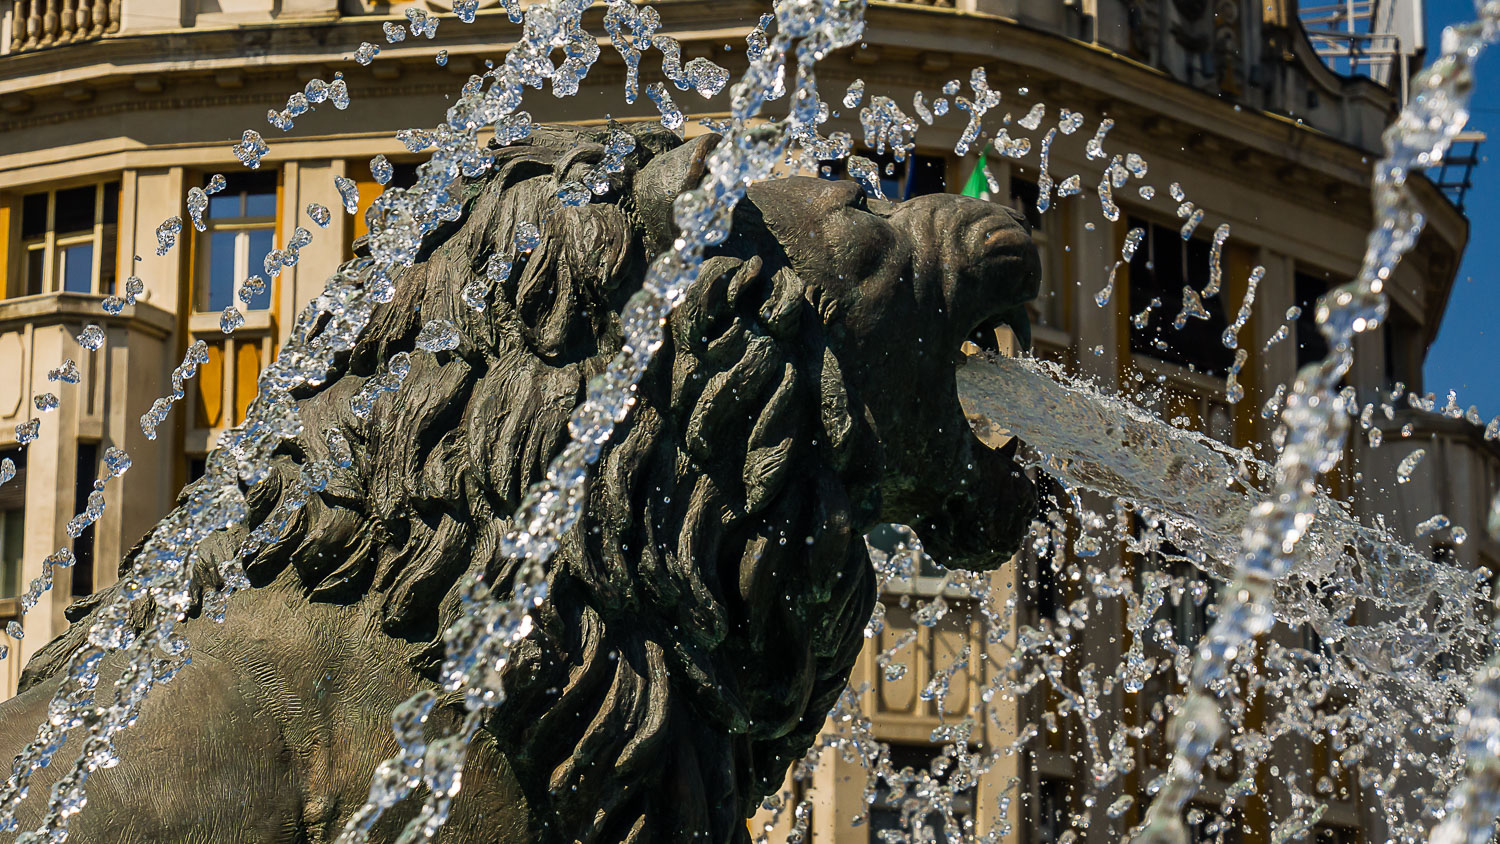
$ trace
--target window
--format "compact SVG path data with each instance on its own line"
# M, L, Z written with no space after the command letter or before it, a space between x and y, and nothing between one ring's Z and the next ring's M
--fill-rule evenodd
M1294 278L1296 305L1300 310L1294 326L1297 349L1296 359L1298 368L1325 358L1329 350L1326 339L1319 330L1316 319L1318 299L1331 287L1325 274L1315 274L1297 271Z
M392 162L392 179L383 187L388 188L392 187L408 189L414 186L418 178L417 168L420 164L416 162L406 163Z
M1360 844L1361 838L1360 830L1354 828L1331 826L1320 826L1315 829L1314 844Z
M23 449L6 454L15 463L17 475L0 487L0 598L20 596L22 589L22 577L25 511L26 453Z
M1422 385L1421 364L1425 349L1422 330L1413 317L1397 304L1392 301L1382 330L1385 364L1385 387L1392 390L1398 382L1413 391L1419 391Z
M201 312L219 312L232 305L245 310L266 310L271 304L271 279L265 275L264 258L274 248L277 207L276 173L255 173L230 175L226 188L210 197L205 217L206 231L197 234L197 271L195 275L195 309ZM238 299L239 288L252 276L261 276L267 282L263 290L245 304Z
M1054 213L1045 215L1037 209L1039 189L1036 183L1022 178L1012 177L1010 185L1011 205L1024 214L1033 242L1037 249L1042 269L1039 291L1035 300L1027 305L1029 316L1033 325L1047 326L1066 330L1063 317L1064 302L1050 251L1051 233L1058 215Z
M16 281L5 293L11 298L60 291L91 294L114 293L117 253L117 225L119 206L119 182L112 181L76 187L28 194L21 198L19 258L20 267L15 276Z
M879 170L881 189L887 199L894 201L902 201L919 196L946 192L946 161L943 157L908 153L904 162L897 162L889 151L880 155L866 149L855 153L874 162ZM842 161L835 163L826 163L820 169L821 177L834 180L854 178L847 173L847 162Z
M1035 541L1026 543L1018 559L1021 592L1027 605L1031 607L1036 621L1053 620L1066 603L1066 589L1063 581L1068 559L1066 550L1069 539L1058 502L1064 491L1049 477L1034 469L1031 473L1043 509L1036 519L1044 527L1033 534Z
M1215 807L1190 805L1184 816L1189 830L1189 840L1194 844L1240 844L1243 838L1242 831L1243 824L1237 811L1224 815Z
M1139 572L1154 571L1171 578L1156 618L1171 623L1173 640L1179 647L1195 648L1207 632L1215 612L1214 608L1223 584L1185 559L1181 551L1163 536L1158 536L1153 550L1141 554ZM1135 527L1138 538L1153 529L1138 518Z
M1069 785L1067 781L1053 778L1043 778L1039 781L1035 805L1036 821L1033 841L1037 844L1056 844L1070 828L1068 817L1068 789Z
M74 564L71 577L73 595L87 595L93 592L94 574L95 526L91 523L73 542ZM85 513L89 495L93 490L99 467L99 448L97 443L79 442L77 449L74 514Z
M1208 285L1210 265L1210 243L1198 237L1182 240L1179 227L1162 225L1131 217L1127 227L1144 229L1145 235L1129 265L1129 304L1133 316L1149 311L1140 328L1131 321L1131 351L1209 374L1226 375L1232 364L1234 353L1223 346L1222 335L1228 325L1221 296L1206 297L1201 301L1208 318L1189 317L1180 330L1174 324L1183 309L1184 288L1189 287L1200 293Z
M870 808L869 842L879 844L887 839L881 833L902 833L908 829L931 830L929 837L915 836L913 840L946 841L944 816L938 812L907 818L908 813L915 815L931 804L912 795L919 788L914 782L909 784L904 797L893 800L891 786L882 779L877 783L875 799ZM891 744L890 749L891 767L899 772L908 770L918 778L932 771L935 760L944 753L940 747ZM954 817L960 821L974 816L976 793L971 786L953 795L952 806ZM949 758L931 778L946 786L954 766Z

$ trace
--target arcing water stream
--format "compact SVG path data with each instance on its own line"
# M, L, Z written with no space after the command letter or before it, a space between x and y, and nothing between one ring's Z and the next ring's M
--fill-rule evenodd
M1193 827L1220 835L1271 774L1292 796L1272 832L1275 842L1305 837L1335 792L1373 794L1390 840L1420 841L1437 818L1442 843L1487 841L1500 799L1500 662L1485 669L1471 690L1468 673L1489 647L1486 588L1477 574L1432 563L1319 492L1316 479L1340 452L1352 409L1333 389L1351 363L1351 338L1384 318L1383 282L1423 225L1403 186L1412 171L1436 163L1463 123L1472 62L1496 33L1500 2L1490 2L1475 26L1454 33L1388 138L1388 155L1376 170L1377 224L1361 279L1329 296L1318 312L1333 354L1300 375L1285 397L1285 444L1275 467L1171 425L1047 367L1010 360L973 361L960 374L970 406L1029 443L1033 465L1062 488L1052 512L1034 526L1033 558L1046 561L1045 578L1075 584L1078 595L1043 618L1023 619L1024 599L986 577L948 572L943 581L973 602L993 651L963 654L936 672L921 694L942 703L955 672L988 661L986 687L974 711L932 737L946 748L929 770L896 767L861 715L856 688L832 712L827 742L867 769L867 803L882 789L902 806L904 832L887 831L886 840L920 840L929 819L941 819L946 836L996 840L1014 823L1008 811L984 831L956 807L977 779L1046 734L1076 730L1092 776L1066 834L1124 821L1134 801L1154 798L1136 835L1182 844ZM49 763L72 731L84 735L76 760L53 787L45 819L17 840L63 842L91 774L111 764L114 736L128 727L151 688L175 675L189 657L173 626L192 598L191 561L202 538L246 519L245 489L265 479L271 451L289 437L325 438L328 458L305 465L293 503L318 495L349 452L331 433L302 431L292 391L324 381L335 355L353 345L377 304L388 302L426 235L461 212L455 185L490 168L482 132L511 143L532 130L522 95L550 82L557 96L574 94L600 52L581 22L588 0L506 1L524 33L503 64L469 80L439 127L401 133L409 149L433 153L412 189L388 189L369 212L371 259L345 264L303 314L262 380L245 424L227 433L187 502L157 526L129 570L117 604L103 607L38 732L0 791L0 829L11 828L31 774ZM362 841L385 810L425 785L427 801L400 841L428 841L443 824L483 710L504 704L504 671L510 647L530 630L530 610L546 598L542 574L559 540L577 520L590 465L631 406L630 391L659 345L662 322L692 281L705 251L723 240L742 191L791 156L827 161L850 157L852 138L817 133L830 111L817 92L816 61L861 37L864 5L858 0L780 0L747 39L750 69L730 90L731 115L702 185L675 205L682 236L627 307L625 352L594 382L571 424L572 441L525 500L500 551L516 563L510 583L465 583L466 613L448 633L443 686L464 693L469 716L458 733L427 742L421 729L436 695L418 695L394 713L400 755L379 766L366 805L349 820L341 842ZM678 88L718 93L728 73L698 59L685 66L651 6L609 0L604 26L628 67L626 99L635 99L638 62L653 47ZM956 153L968 153L1000 97L976 69L969 100L953 82L929 109L920 95L913 105L925 124L948 113L948 98L969 117ZM1008 746L980 748L973 731L1002 702L1035 697L1044 687L1056 703ZM867 145L905 157L920 126L888 98L873 95L861 115ZM1089 158L1108 162L1097 188L1102 217L1119 219L1114 193L1148 172L1141 156L1105 154L1106 119L1089 141ZM1084 625L1109 605L1128 620L1118 664L1074 665ZM315 102L349 106L347 85L312 81L268 120L284 131ZM910 576L921 559L920 543L906 531L894 547L873 553L884 584ZM1278 744L1297 737L1331 748L1324 770L1278 770ZM1216 820L1196 820L1187 804L1207 772L1227 781ZM410 356L395 356L358 402L397 401ZM1046 188L1038 210L1051 206L1053 185L1044 160L1055 139L1080 129L1082 116L1064 109L1038 143ZM1179 324L1195 317L1220 285L1218 258L1230 229L1215 230L1211 289L1185 292ZM99 660L119 649L130 658L110 700L96 701ZM216 612L233 611L227 596L246 582L236 558L219 572L225 587L205 600ZM914 610L919 625L939 625L951 609L942 589ZM234 154L254 168L268 149L258 131L246 130ZM1023 159L1033 144L1002 129L991 133L999 154ZM1147 747L1162 760L1160 777L1125 789ZM684 120L665 85L646 91L669 127ZM1153 691L1156 702L1127 720L1106 702ZM491 262L498 284L542 220ZM244 555L277 535L286 512L247 532ZM1094 565L1103 542L1116 542L1141 565ZM807 804L772 800L768 810L791 810L793 839L806 834ZM1187 238L1206 215L1172 185ZM416 352L452 342L453 325L429 324ZM1194 621L1214 599L1213 578L1227 585L1211 632ZM301 228L294 243L265 266L273 277L313 235ZM791 94L789 114L768 130L760 121L765 107ZM564 204L589 202L591 183L558 186ZM158 229L162 252L173 249L183 221L172 217ZM438 18L409 14L412 35L434 36ZM878 191L871 162L855 157L848 170ZM876 660L889 675L900 671L900 641ZM814 749L793 776L807 781L825 747ZM1038 131L1046 109L1038 104L1016 125ZM1058 199L1082 192L1073 175L1055 188ZM476 3L458 0L456 17L472 22ZM146 619L127 619L131 603L145 597ZM380 50L367 43L355 58L369 64ZM464 300L482 309L488 291L474 290ZM862 84L844 95L849 109L865 95ZM386 24L387 41L406 38L401 26ZM192 355L175 386L193 375ZM171 411L165 399L151 426ZM1084 503L1103 498L1107 514ZM885 625L878 609L870 635Z

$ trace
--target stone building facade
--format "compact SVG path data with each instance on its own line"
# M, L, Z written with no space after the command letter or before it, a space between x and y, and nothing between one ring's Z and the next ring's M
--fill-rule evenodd
M259 372L362 227L362 211L379 191L368 161L379 153L394 163L398 185L418 162L394 137L398 129L436 124L448 98L519 34L495 0L487 0L471 26L446 15L437 37L387 44L380 29L412 6L440 14L450 7L415 0L0 0L0 448L22 471L0 490L0 624L19 615L17 596L56 549L71 546L80 561L24 620L25 636L0 665L0 695L13 694L23 659L63 628L69 599L111 582L119 558L168 508L222 430L241 421ZM1296 0L870 0L865 44L824 61L819 76L830 103L856 78L906 108L919 90L931 101L947 82L982 66L1004 100L993 116L1041 102L1083 114L1084 128L1052 145L1049 169L1057 178L1082 173L1083 192L1033 220L1047 275L1033 314L1036 352L1117 389L1140 373L1170 387L1162 415L1269 456L1272 425L1259 412L1275 387L1321 351L1310 313L1317 296L1357 273L1371 216L1368 179L1383 129L1404 97L1398 82L1421 56L1409 48L1385 84L1325 67L1299 22ZM1414 411L1411 436L1372 453L1362 436L1352 446L1369 478L1350 485L1362 514L1390 510L1392 483L1372 480L1414 447L1426 447L1429 472L1397 490L1397 522L1409 536L1440 500L1470 538L1433 549L1447 558L1495 569L1500 548L1479 529L1500 477L1500 451L1470 426ZM1436 333L1468 234L1468 221L1432 184L1420 183L1428 230L1392 281L1389 325L1362 340L1349 382L1367 402L1400 381L1420 391L1422 358ZM978 635L957 613L946 627L917 627L893 594L887 637L913 632L919 657L904 677L889 679L866 659L857 670L877 735L910 761L931 753L932 729L969 705L989 669L978 659L956 677L944 714L918 694L930 673ZM1057 841L1081 762L1065 735L1016 757L1013 769L989 774L966 811L987 830L1010 777L1020 778L1012 840L1037 844ZM686 59L706 56L737 75L744 67L744 36L768 4L751 0L664 0L655 5ZM603 55L576 98L531 97L526 105L537 122L655 119L650 100L623 101L624 68L594 12ZM962 187L973 163L952 155L965 119L956 112L922 129L913 159L888 170L885 191L898 198ZM1184 283L1201 287L1210 233L1223 222L1233 227L1224 255L1225 290L1195 339L1156 344ZM1103 118L1115 121L1106 148L1145 156L1157 199L1122 193L1118 223L1100 219L1096 190L1103 163L1086 156L1085 143ZM850 828L864 785L836 760L825 766L810 824L815 842L873 841L871 826ZM313 241L247 309L245 325L226 338L218 316L269 249L286 246L298 225L313 231ZM1216 340L1257 265L1266 271L1243 335L1253 353L1240 378L1247 395L1237 405L1226 400L1227 353ZM347 112L322 104L283 135L264 118L311 78L330 79L342 72L353 100ZM210 357L153 442L138 425L190 344L203 339ZM107 447L127 449L135 467L105 487L104 516L75 541L65 531ZM217 173L228 179L208 208L206 232L183 231L180 247L157 256L157 225L185 213L185 194ZM1383 837L1350 788L1323 819L1330 842ZM1035 209L1036 152L1018 162L991 155L991 175L1019 207ZM1123 620L1106 612L1093 618L1082 661L1119 660ZM1094 304L1129 229L1147 231L1137 260L1121 268L1110 303ZM263 133L271 147L259 171L243 169L230 149L246 127ZM1196 237L1183 242L1172 183L1208 214ZM1275 796L1246 809L1243 838L1268 841ZM100 307L132 275L145 281L145 294L115 316ZM689 123L727 115L727 101L682 94ZM1026 712L982 727L981 743L1008 744ZM342 214L335 176L358 184L360 213ZM90 353L74 339L88 322L103 327L106 345ZM1018 559L999 579L1035 583L1037 560ZM76 359L83 379L75 386L46 378L66 358ZM40 439L18 450L12 426L39 418ZM1080 834L1092 843L1115 840L1120 830L1099 822ZM349 61L363 40L382 47L369 67ZM1139 330L1130 319L1158 297L1167 303ZM310 202L335 212L326 229L308 222ZM839 114L828 127L860 134L857 114ZM1116 689L1107 704L1125 714L1138 704ZM643 62L643 84L662 79L655 55ZM56 393L60 409L41 412L32 397ZM1262 348L1283 323L1289 340Z

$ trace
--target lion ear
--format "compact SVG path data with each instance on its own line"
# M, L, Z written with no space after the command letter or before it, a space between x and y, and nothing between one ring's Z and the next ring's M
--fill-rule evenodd
M675 225L673 221L673 204L677 197L700 182L707 168L707 156L722 140L718 134L708 134L688 141L668 152L654 158L638 173L633 186L633 192L637 213L654 251L660 251L670 244L675 235Z

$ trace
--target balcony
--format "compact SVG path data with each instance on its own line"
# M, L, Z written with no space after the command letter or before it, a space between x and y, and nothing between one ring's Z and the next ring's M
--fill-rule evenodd
M0 53L17 53L33 51L96 39L119 30L120 14L120 0L12 0L7 4L0 4Z

